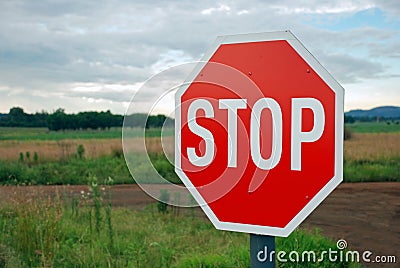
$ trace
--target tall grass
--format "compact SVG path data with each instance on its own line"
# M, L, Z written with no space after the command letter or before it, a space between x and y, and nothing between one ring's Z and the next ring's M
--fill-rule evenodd
M89 140L32 141L1 141L0 146L0 157L7 160L0 160L0 184L25 185L34 184L86 184L86 177L89 173L95 175L100 179L105 179L105 174L111 174L117 183L135 183L126 166L120 140L103 140L93 139ZM376 181L400 181L400 133L353 133L352 138L344 142L344 181L349 182ZM134 174L135 178L150 183L159 181L154 179L153 167L145 164L147 158L142 141L136 138L128 139L126 151L131 152L128 156L128 161L135 164L130 167ZM161 176L174 183L181 183L176 175L172 164L168 162L161 145L160 137L151 137L146 139L146 146L149 151L149 156L154 167ZM167 155L173 155L173 136L165 137ZM78 152L79 144L84 150Z
M386 181L400 181L400 133L355 133L350 140L345 141L344 152L344 177L345 181L350 182Z
M122 154L122 143L121 139L75 139L73 140L67 140L49 141L45 140L33 141L24 141L12 140L0 141L0 160L5 160L14 161L20 158L20 153L23 153L22 159L25 159L25 152L36 152L40 162L53 161L64 161L81 154L89 158L94 158L106 155L118 153ZM145 154L146 153L145 148L142 144L144 142L139 138L130 138L125 140L126 151ZM164 150L159 137L146 137L146 151L154 153L159 153ZM173 136L163 137L165 149L171 156L173 153L174 147Z
M88 175L93 175L101 180L108 179L108 174L112 174L116 184L130 184L135 183L126 165L125 159L118 153L113 154L96 158L84 158L80 159L76 157L66 161L46 162L33 163L25 160L22 162L0 161L0 185L69 185L86 184ZM147 156L142 154L133 154L129 155L129 160L136 164L131 170L138 180L149 182L160 182L154 178L159 174L169 181L175 183L181 183L174 171L174 167L166 158L164 154L151 153L149 156L153 164L154 168L147 162Z
M101 180L108 178L107 174L112 174L113 177L118 184L129 183L134 183L134 182L126 166L124 158L109 156L104 156L94 159L82 159L74 158L67 161L47 162L33 164L29 162L18 162L0 161L0 184L5 185L50 185L87 184L87 176L91 174L97 177Z
M3 252L0 256L0 264L6 267L197 267L249 267L249 238L246 234L217 231L205 217L190 213L159 213L155 203L141 211L135 211L119 208L111 208L111 202L108 196L107 183L101 186L95 178L91 176L89 192L82 192L80 199L68 200L57 197L53 200L39 197L29 200L15 200L12 204L0 206L0 248ZM317 232L311 233L297 229L289 238L277 239L277 250L292 251L314 250L318 252L331 248L336 249L335 243L323 237ZM330 263L326 260L325 262L311 263L295 263L296 267L350 267L352 263ZM279 267L287 267L290 263L279 263Z
M39 153L37 162L31 157L25 158L26 152L17 155L13 161L0 161L0 184L6 185L67 184L86 184L86 178L90 173L102 180L106 179L110 173L117 183L136 183L129 172L121 150L115 148L110 154L98 157L86 157L86 151L90 150L85 146L85 156L81 159L76 155L64 160L54 161L44 161ZM400 181L400 133L354 133L351 139L345 141L344 152L344 181L349 182L378 181ZM161 176L174 183L180 183L173 166L162 152L159 145L159 139L149 139L149 147L154 150L148 154L155 169ZM130 167L137 181L149 183L157 182L153 168L147 162L147 155L140 153L132 153L127 155L127 160L134 164Z

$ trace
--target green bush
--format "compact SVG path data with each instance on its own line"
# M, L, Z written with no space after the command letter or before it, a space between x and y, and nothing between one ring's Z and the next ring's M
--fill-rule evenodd
M34 162L37 163L39 159L38 154L37 152L34 152L33 159Z
M83 145L81 144L80 143L77 147L77 155L79 159L82 159L84 156L85 150Z

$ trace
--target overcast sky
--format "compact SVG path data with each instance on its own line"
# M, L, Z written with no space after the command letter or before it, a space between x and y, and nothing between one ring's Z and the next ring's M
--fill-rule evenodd
M110 110L115 113L124 113L133 93L150 76L168 67L181 63L199 60L218 35L286 30L291 30L309 50L342 85L346 89L345 110L357 108L370 108L383 105L400 105L400 4L399 0L325 1L286 0L260 1L152 1L94 1L72 0L61 1L1 0L0 8L0 112L7 112L13 106L22 106L27 113L43 110L52 111L61 107L70 112L93 110Z

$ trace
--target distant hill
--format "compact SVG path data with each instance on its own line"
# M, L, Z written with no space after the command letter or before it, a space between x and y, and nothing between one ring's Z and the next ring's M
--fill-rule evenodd
M378 107L368 110L363 110L359 109L350 111L345 113L346 116L350 116L356 118L365 118L367 117L372 118L381 117L379 118L394 119L400 119L400 107L396 106L381 106L383 107Z

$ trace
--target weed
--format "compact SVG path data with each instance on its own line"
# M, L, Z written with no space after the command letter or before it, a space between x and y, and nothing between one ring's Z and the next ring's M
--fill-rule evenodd
M160 195L159 200L157 204L158 211L162 213L166 213L167 212L168 204L170 198L170 194L168 190L164 189L160 190Z
M102 198L98 183L97 177L93 176L89 176L89 189L91 194L90 194L92 202L92 207L94 211L94 217L95 229L98 234L99 234L102 220L101 210L102 208Z
M79 144L77 148L77 155L79 159L82 159L84 157L85 149L83 145L81 144Z
M108 202L105 207L105 213L107 229L108 233L109 243L109 247L112 251L113 248L114 242L114 234L112 220L112 207L111 196L111 192L108 188Z
M111 155L116 158L122 158L123 156L123 152L122 148L112 148Z

